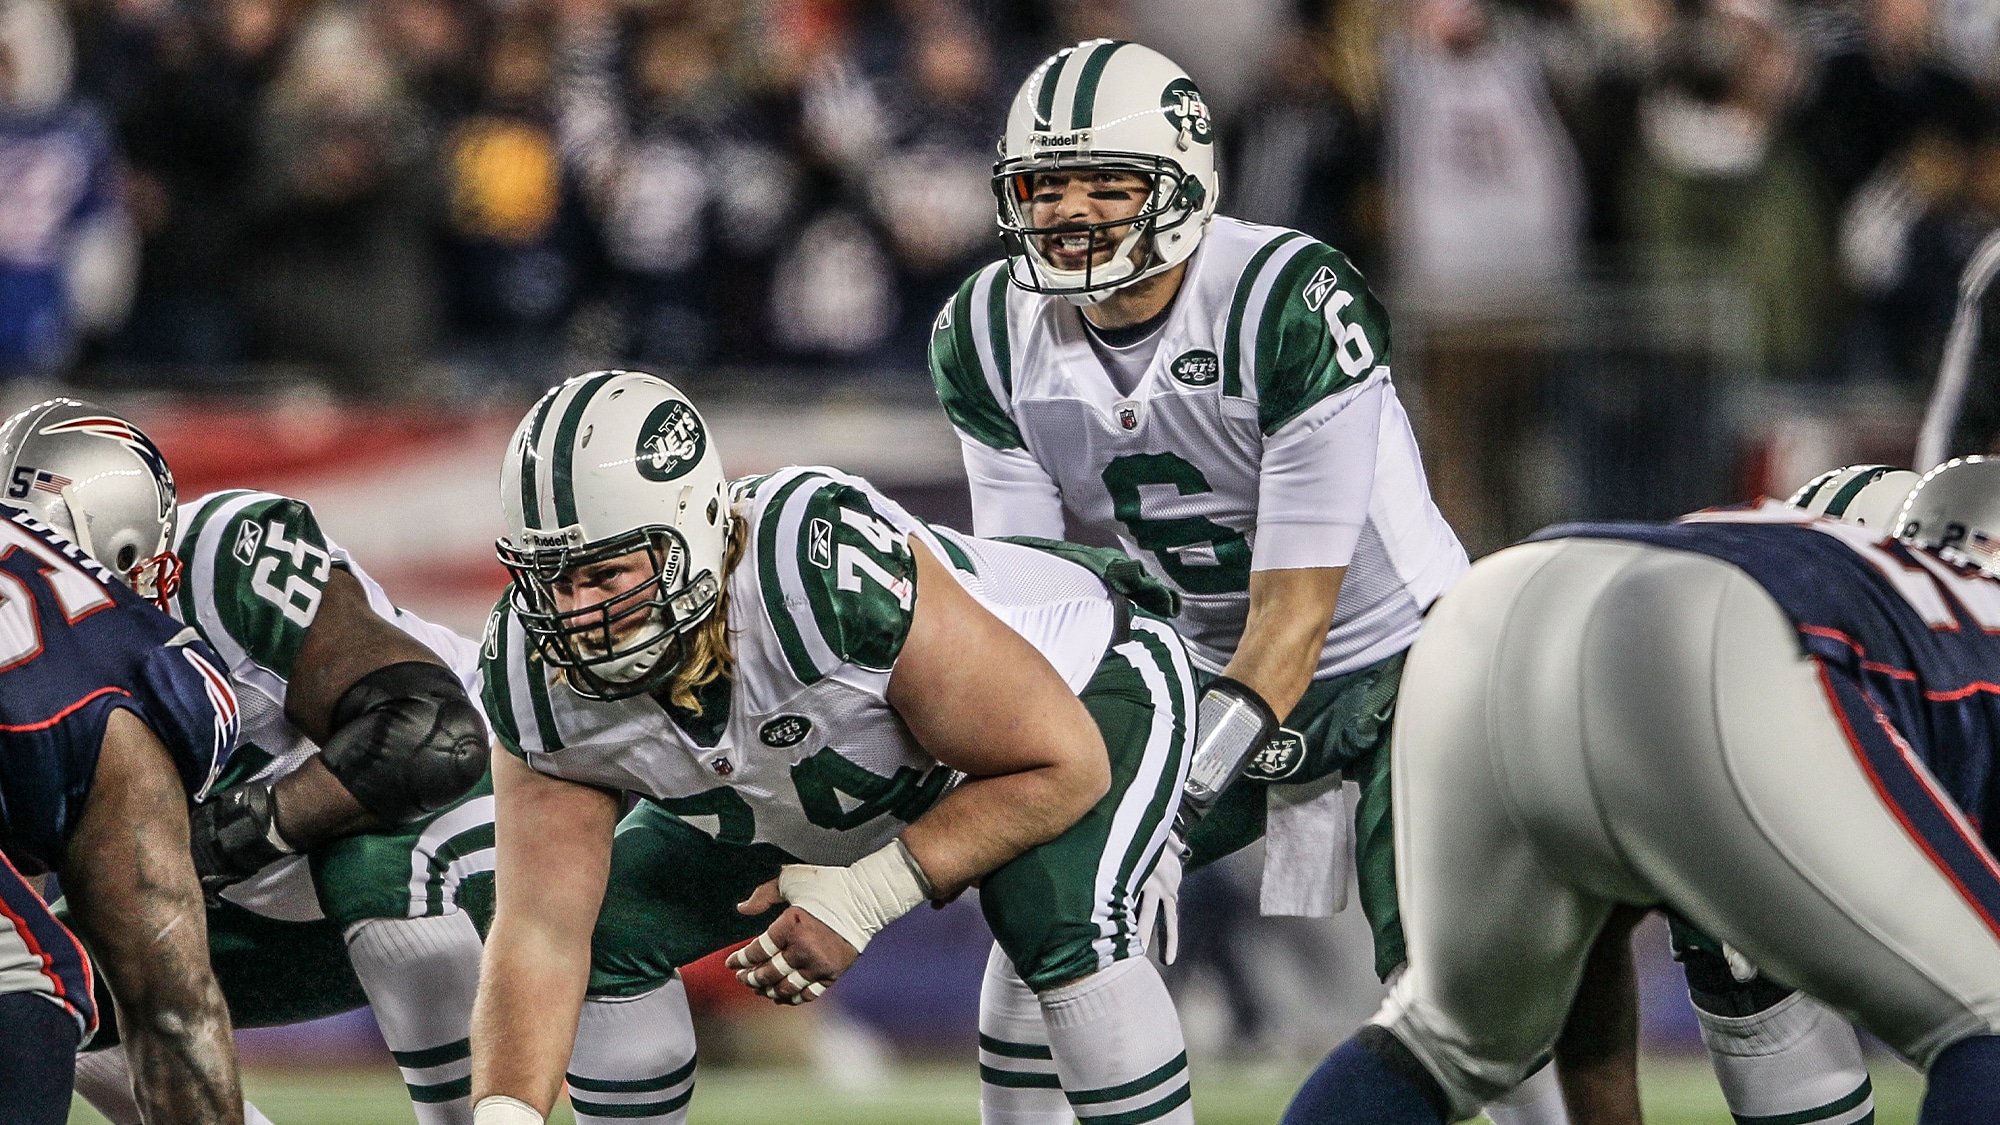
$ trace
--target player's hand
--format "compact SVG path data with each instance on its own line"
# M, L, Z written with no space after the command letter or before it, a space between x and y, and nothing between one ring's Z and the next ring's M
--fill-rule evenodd
M743 985L780 1004L802 1004L818 998L860 955L854 946L806 910L793 906L785 910L763 934L730 956L726 962ZM776 879L760 886L738 909L743 914L758 915L784 902Z
M205 899L212 907L221 901L221 891L254 875L270 864L295 852L276 831L276 801L270 783L248 782L214 793L205 801L193 807L190 814L190 848Z
M1185 849L1177 834L1171 836L1154 869L1142 886L1139 897L1137 932L1148 947L1152 949L1156 925L1163 929L1162 939L1157 948L1162 964L1173 965L1178 953L1178 895L1183 872L1182 855Z

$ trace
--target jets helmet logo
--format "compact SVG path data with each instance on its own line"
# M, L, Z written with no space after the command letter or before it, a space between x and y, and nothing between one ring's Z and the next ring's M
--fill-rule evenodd
M1183 146L1189 142L1207 145L1212 143L1212 129L1210 113L1200 92L1191 80L1184 77L1170 82L1161 95L1161 106L1165 115L1181 133Z
M650 413L640 430L635 455L635 463L641 475L649 480L660 482L671 480L690 471L700 459L706 447L706 436L700 420L688 404L676 399L661 404Z

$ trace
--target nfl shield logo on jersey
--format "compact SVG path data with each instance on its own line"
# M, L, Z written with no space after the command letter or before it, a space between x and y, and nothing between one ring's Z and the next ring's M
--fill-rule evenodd
M1129 402L1118 404L1115 408L1115 414L1121 427L1128 431L1135 430L1139 423L1139 416L1137 406Z

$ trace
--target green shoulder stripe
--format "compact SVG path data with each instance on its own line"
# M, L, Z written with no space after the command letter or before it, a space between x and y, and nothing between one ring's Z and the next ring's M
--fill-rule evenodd
M481 656L484 683L482 696L488 707L489 719L506 749L520 757L527 752L556 752L565 747L550 700L549 670L511 611L511 587L503 593L490 618Z
M1229 397L1243 397L1242 362L1242 334L1247 311L1258 282L1274 255L1290 244L1307 237L1299 232L1287 231L1268 242L1254 254L1245 267L1236 285L1226 323L1221 361L1223 376L1222 394Z
M802 474L784 486L762 512L758 531L760 579L767 609L793 671L803 683L811 684L845 663L880 672L891 669L907 636L915 601L915 560L904 533L877 514L862 489L816 474Z
M258 494L242 493L204 509L193 529L197 565L189 567L181 604L194 609L196 625L206 633L217 628L254 663L289 681L300 648L314 620L334 564L327 542L308 504L278 495L239 501ZM226 505L228 514L211 516Z
M196 554L203 534L211 520L233 499L255 495L251 490L239 489L210 494L181 507L173 550L182 558L186 570L192 570L197 564ZM197 607L196 588L205 584L195 580L194 575L184 572L182 583L176 597L179 618L184 622L197 623Z
M1281 268L1265 300L1256 332L1255 369L1260 429L1269 436L1314 405L1366 379L1377 367L1390 363L1389 319L1385 310L1346 255L1315 241L1292 256Z
M510 616L509 607L512 591L511 586L502 593L488 617L481 650L483 707L494 734L509 752L518 755L523 754L520 725L515 715L513 693L510 680L508 630Z
M1006 409L1006 400L1011 394L1011 353L1007 331L1006 298L1009 284L1004 260L976 272L962 286L934 323L929 352L929 364L939 399L955 428L994 449L1023 448L1021 433Z

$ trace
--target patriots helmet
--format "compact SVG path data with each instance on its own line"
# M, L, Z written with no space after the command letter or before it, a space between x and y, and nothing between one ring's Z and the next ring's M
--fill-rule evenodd
M1821 473L1791 496L1786 503L1818 515L1860 524L1890 536L1895 530L1894 523L1907 496L1922 478L1919 473L1886 465L1848 465Z
M1098 303L1120 288L1169 269L1192 256L1206 230L1219 196L1213 123L1200 91L1184 70L1163 55L1139 44L1095 38L1064 49L1042 62L1026 79L1012 101L992 181L1013 282L1029 291L1060 296L1079 306ZM1104 222L1037 224L1033 216L1036 175L1052 171L1113 170L1134 173L1149 183L1148 197L1137 215ZM1108 261L1098 265L1093 254L1080 269L1061 269L1047 254L1048 241L1060 236L1118 238Z
M160 450L142 430L117 412L72 398L56 398L31 406L0 424L0 471L6 502L28 509L141 594L163 608L180 585L181 562L173 550L177 519L176 483Z
M676 639L707 620L719 603L732 519L720 458L707 426L680 390L648 373L608 370L576 376L547 392L523 418L507 448L500 479L506 535L497 542L498 557L512 574L511 608L544 660L563 671L572 689L589 699L617 699L642 694L668 681L678 666ZM558 605L557 588L577 567L644 551L652 572L645 581L593 605L565 610Z
M2000 458L1973 456L1953 459L1927 472L1902 506L1895 534L1905 542L1931 549L1948 560L1969 565L2000 578Z

